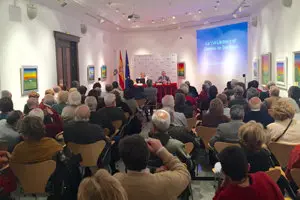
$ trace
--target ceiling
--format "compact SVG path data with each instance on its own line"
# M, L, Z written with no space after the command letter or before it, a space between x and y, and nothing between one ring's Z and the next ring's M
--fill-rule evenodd
M247 17L271 0L32 0L32 2L45 5L46 6L80 18L102 28L111 30L128 31L153 30L162 30L188 27L217 22L217 21L228 20L235 18ZM128 16L132 14L139 15L140 19L134 19L128 20ZM60 5L66 5L63 7Z

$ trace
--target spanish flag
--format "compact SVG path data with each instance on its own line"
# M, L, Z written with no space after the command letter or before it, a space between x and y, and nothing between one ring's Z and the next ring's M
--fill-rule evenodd
M119 83L120 87L124 90L124 72L123 63L121 51L120 51L119 66Z

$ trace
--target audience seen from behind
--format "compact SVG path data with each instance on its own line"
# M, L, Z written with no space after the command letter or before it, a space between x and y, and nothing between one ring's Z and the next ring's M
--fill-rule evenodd
M119 181L108 173L105 169L99 169L93 176L85 178L80 184L78 192L78 200L128 200L127 194L126 192Z
M223 104L221 100L217 98L214 98L210 103L209 112L202 116L202 125L208 127L218 127L218 125L222 123L226 123L230 121L230 119L226 116L224 114L224 108Z
M194 106L196 105L196 101L195 98L189 95L189 86L186 84L181 84L179 90L182 91L182 92L185 96L186 102L190 105Z
M112 82L113 91L117 91L120 95L122 99L124 96L124 92L120 87L118 82L117 81L113 81L115 82Z
M178 126L183 126L187 128L188 127L187 122L187 120L184 114L183 113L175 112L174 113L174 120L173 125ZM165 95L162 99L162 104L163 108L167 107L172 109L173 111L175 106L175 101L173 96L171 95Z
M10 91L6 90L2 90L1 93L0 99L1 98L7 97L12 99L12 95Z
M269 114L267 111L268 110L262 110L261 106L262 104L261 100L257 97L254 97L250 99L248 103L249 105L250 111L246 113L245 117L244 118L244 122L246 123L253 120L257 122L262 124L266 128L269 124L274 122L274 120Z
M210 145L213 147L216 142L220 142L237 143L239 142L238 132L240 127L244 124L243 121L244 115L245 115L243 107L239 105L235 105L231 107L230 112L231 121L227 123L222 123L217 127L217 131L215 136L212 137L210 141Z
M279 93L280 95L280 89L276 86L271 86L271 89L270 87L269 93L270 97L266 98L264 101L264 103L267 108L267 109L271 109L273 104L275 104L280 98Z
M296 86L291 86L288 91L288 97L289 97L295 100L299 107L300 107L300 88Z
M270 83L269 81L265 87L264 86L264 91L261 92L259 98L260 96L261 101L263 102L266 98L270 97L270 95L269 91L272 86L276 86L276 84L274 82L270 81Z
M28 100L26 104L25 103L23 111L24 115L27 115L32 109L36 108L35 104L37 103L35 102L39 103L39 99L40 95L36 92L35 91L31 91L28 95Z
M218 94L217 97L219 99L222 101L224 109L224 115L230 118L230 108L228 106L228 99L226 94Z
M185 81L185 83L189 88L189 94L188 95L194 98L197 98L198 97L198 93L196 87L192 86L191 85L189 81Z
M23 113L20 111L13 111L9 113L8 112L7 119L4 119L0 120L0 140L2 141L6 141L8 146L8 151L11 152L14 148L21 140L21 138L19 132L20 125L21 121L23 118Z
M294 107L289 103L290 102L286 99L283 98L279 100L273 105L271 114L275 121L274 123L268 125L267 127L269 134L268 142L280 142L294 144L300 144L300 136L299 132L300 128L300 122L294 119L295 111Z
M63 110L67 105L68 99L68 94L70 94L66 91L60 91L57 96L57 104L55 104L51 107L60 115L61 115Z
M230 108L235 105L240 105L244 107L246 107L247 103L247 102L244 97L243 94L244 96L244 89L240 86L235 86L233 90L234 91L234 95L233 99L229 102L229 108Z
M120 141L119 148L120 156L124 163L128 173L118 173L114 175L121 183L128 195L128 199L133 200L167 200L177 200L177 198L184 190L190 182L190 174L182 162L167 151L163 146L159 140L153 139L145 139L138 135L133 135L125 138ZM149 173L147 166L151 152L162 160L166 170L162 172L153 174Z
M148 118L149 112L150 109L150 114L152 117L154 108L156 106L157 102L157 88L153 87L153 83L151 79L148 79L146 83L147 85L147 86L144 90L144 94L146 98L147 101L146 106L146 114Z
M243 150L239 147L235 146L231 146L224 149L219 155L220 163L221 161L222 171L225 176L224 180L221 186L217 191L215 196L212 200L222 200L226 199L235 200L285 200L279 188L275 182L267 175L263 172L258 172L249 174L249 167L248 163L247 158Z
M23 119L20 132L24 141L15 146L14 150L13 150L11 158L11 162L16 163L23 164L27 164L41 162L52 159L55 153L63 149L61 145L55 140L51 138L45 137L46 132L44 126L43 121L38 117L32 116L28 116Z
M7 117L9 112L13 111L14 110L14 106L12 101L11 98L8 97L4 97L0 99L0 120L8 118Z
M210 86L207 84L203 84L202 87L202 89L199 95L198 100L198 107L201 111L205 111L208 110L209 106L209 97L208 93L209 89Z
M113 90L111 93L115 95L116 99L116 107L117 107L123 110L125 112L123 113L128 113L130 117L133 114L130 108L126 103L122 101L122 97L121 97L119 92L117 90Z
M192 118L193 116L194 110L192 105L186 102L186 99L184 94L180 93L176 93L175 96L175 104L174 108L176 112L182 113L184 114L186 118Z
M86 96L87 88L85 86L81 85L78 89L78 91L81 95L81 104L85 104L84 103Z
M81 94L77 91L72 91L74 92L69 92L68 99L68 104L67 106L63 108L62 112L61 117L65 123L67 123L74 120L75 114L75 110L77 107L77 106L81 105Z

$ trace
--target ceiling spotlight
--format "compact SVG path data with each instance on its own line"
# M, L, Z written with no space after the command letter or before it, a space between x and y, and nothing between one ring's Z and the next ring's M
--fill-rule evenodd
M218 7L220 5L220 1L218 1L216 3Z
M198 13L201 14L202 12L201 8L200 10L199 8Z
M176 17L174 16L172 16L172 19L176 19Z
M101 24L105 22L105 20L101 18L99 23Z
M118 8L114 11L117 13L121 12L120 11Z
M239 9L239 12L242 12L243 8L241 6Z
M36 18L37 16L37 7L33 4L27 4L27 15L30 20L32 20Z
M155 22L153 19L151 23L154 24Z
M209 21L205 21L204 24L205 25L207 25L211 23Z
M126 17L126 14L124 13L122 13L122 17Z
M119 31L121 29L118 27L116 27L116 30Z
M163 23L165 20L165 18L162 18Z
M131 21L131 18L128 18L128 21Z
M218 7L216 6L214 6L214 10L217 11L218 9Z
M192 15L192 12L187 12L184 14L188 16Z
M235 18L237 18L237 14L234 13L233 16Z

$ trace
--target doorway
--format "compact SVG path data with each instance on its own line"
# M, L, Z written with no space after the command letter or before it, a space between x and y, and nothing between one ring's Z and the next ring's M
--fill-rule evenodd
M67 89L71 88L71 85L72 81L79 81L78 57L78 44L80 40L80 38L79 37L60 32L54 31L55 42L56 46L56 50L57 70L57 84Z

